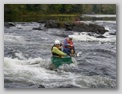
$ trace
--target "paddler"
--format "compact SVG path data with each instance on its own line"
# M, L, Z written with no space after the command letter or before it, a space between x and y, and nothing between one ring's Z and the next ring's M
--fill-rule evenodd
M55 40L54 44L51 49L52 55L56 57L61 57L62 59L62 57L67 55L67 54L63 52L61 48L62 46L62 45L59 40Z
M64 40L63 45L63 52L70 56L74 56L75 52L75 48L72 40L73 38L70 34L67 39Z

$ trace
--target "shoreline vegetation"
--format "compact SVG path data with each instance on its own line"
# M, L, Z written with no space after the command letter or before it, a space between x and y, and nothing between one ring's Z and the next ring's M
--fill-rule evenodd
M116 21L116 17L93 17L89 16L83 17L85 16L81 17L83 16L79 14L45 14L35 15L31 15L27 14L29 15L23 15L15 17L14 16L14 20L12 19L10 18L12 17L7 17L7 21L4 22L35 22L44 23L49 20L53 20L57 21L57 22L62 24L67 23L74 23L76 21L92 21L101 20L112 21Z
M81 15L84 14L116 14L116 4L4 4L4 22L32 22L36 21L36 22L40 20L55 20L63 22L64 21L72 22L77 17L81 19L82 21Z

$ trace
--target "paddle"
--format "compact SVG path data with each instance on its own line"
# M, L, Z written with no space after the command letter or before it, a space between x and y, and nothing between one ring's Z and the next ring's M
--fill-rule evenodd
M76 59L73 57L71 57L72 60L74 64L77 64L78 63Z
M76 55L76 57L79 57L81 53L82 55L82 52L77 52Z

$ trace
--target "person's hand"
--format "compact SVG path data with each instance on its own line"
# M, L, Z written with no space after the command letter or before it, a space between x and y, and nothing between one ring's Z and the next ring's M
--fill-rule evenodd
M70 54L70 56L74 56L74 54Z
M61 58L64 58L64 56L61 56Z

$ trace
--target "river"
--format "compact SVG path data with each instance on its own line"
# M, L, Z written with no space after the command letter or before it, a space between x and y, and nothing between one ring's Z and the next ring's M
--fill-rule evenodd
M104 27L110 31L102 35L106 37L104 38L96 38L96 34L92 33L92 35L87 34L89 33L83 32L82 33L71 31L66 31L63 29L57 29L55 28L51 29L37 30L33 30L33 28L35 28L39 27L39 23L35 22L15 22L16 26L15 26L8 28L4 27L4 87L7 88L116 88L117 84L117 76L116 78L117 72L116 51L116 35L111 33L116 33L116 21L83 21L86 23L93 23L104 26ZM76 51L79 55L77 57L73 57L77 60L77 64L64 65L60 66L58 70L57 71L48 69L50 64L51 64L51 54L50 50L53 44L56 39L60 40L62 42L69 34L73 36L73 40L75 47Z

